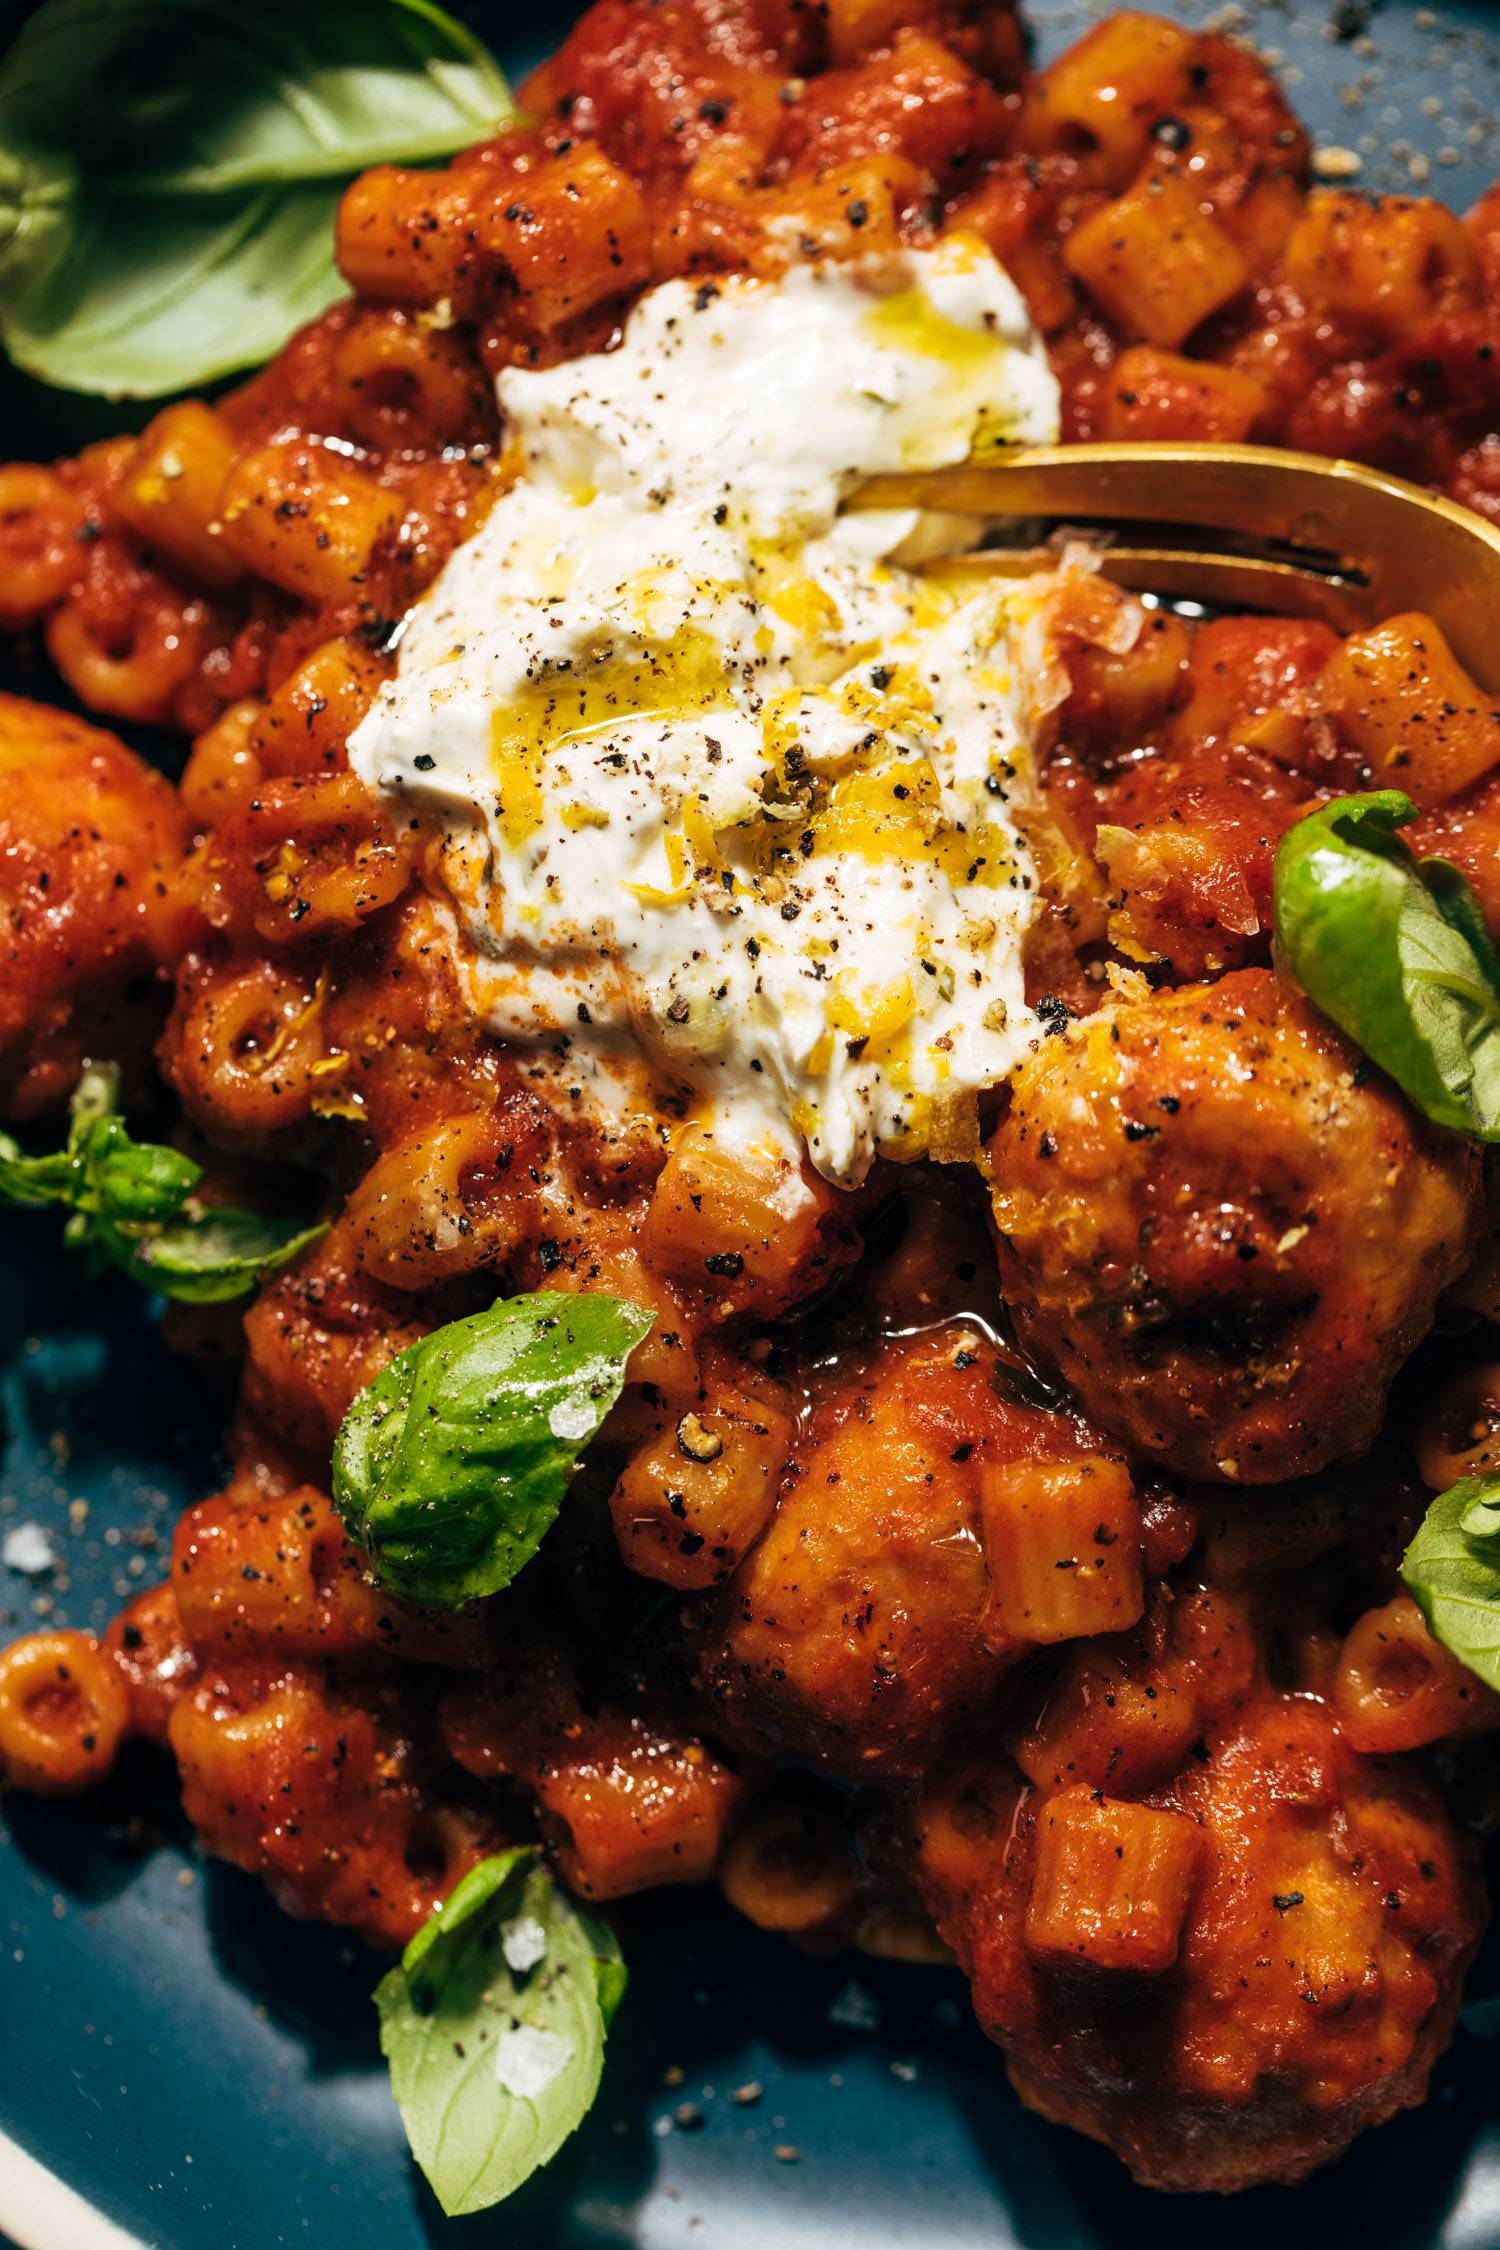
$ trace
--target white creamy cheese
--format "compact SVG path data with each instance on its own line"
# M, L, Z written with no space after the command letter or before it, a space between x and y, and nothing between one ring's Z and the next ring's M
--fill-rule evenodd
M355 770L429 820L440 840L433 879L454 903L469 1001L499 1033L564 1055L571 1076L608 1100L644 1061L697 1093L723 1133L801 1147L830 1179L857 1181L882 1144L920 1148L944 1104L1002 1080L1035 1035L1023 988L1021 943L1034 909L1034 874L1014 813L1032 794L1030 752L1043 691L1042 586L903 567L923 528L914 514L837 512L861 476L955 462L985 444L1056 436L1057 389L1017 291L984 246L961 237L875 265L795 265L778 278L665 283L639 303L617 349L498 381L517 477L406 622L397 676L352 739Z

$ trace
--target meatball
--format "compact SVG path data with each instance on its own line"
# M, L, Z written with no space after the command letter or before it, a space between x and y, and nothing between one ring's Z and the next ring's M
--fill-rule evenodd
M913 1340L888 1341L839 1382L815 1410L787 1466L773 1520L725 1589L700 1612L699 1673L727 1728L756 1748L782 1747L846 1776L920 1774L946 1729L981 1705L1023 1650L1041 1640L1129 1624L1140 1608L1140 1518L1122 1464L1101 1458L1075 1423L1057 1413L1005 1401L995 1389L996 1355L973 1330L955 1324Z
M1167 2189L1224 2191L1301 2178L1369 2126L1422 2099L1431 2065L1447 2039L1484 1915L1469 1851L1414 1764L1356 1755L1320 1701L1260 1692L1144 1802L1080 1781L1053 1792L1029 1787L1000 1751L976 1755L919 1803L912 1847L917 1891L970 1978L980 2024L1006 2048L1010 2077L1028 2105L1111 2145L1143 2183Z
M158 958L168 910L162 873L185 849L186 821L169 784L108 733L19 698L0 696L0 1071L7 1115L27 1117L67 1092L88 1052L129 1059L155 1029L142 994L127 990Z
M1371 1444L1394 1371L1430 1325L1437 1296L1471 1255L1478 1222L1477 1155L1457 1138L1427 1126L1300 996L1268 971L1249 970L1203 985L1110 1005L1044 1043L1016 1076L1013 1101L989 1145L1002 1285L1023 1343L1074 1387L1087 1412L1131 1446L1186 1477L1259 1483L1298 1477Z

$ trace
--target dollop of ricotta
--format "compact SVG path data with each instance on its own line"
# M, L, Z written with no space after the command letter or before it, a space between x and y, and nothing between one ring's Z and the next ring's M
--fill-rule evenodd
M505 370L497 385L515 477L404 624L397 674L351 740L351 762L365 781L424 817L437 839L433 882L453 906L468 1002L501 1035L559 1057L574 1082L609 1102L642 1066L695 1095L725 1135L805 1152L830 1180L857 1182L878 1150L919 1152L951 1106L1002 1080L1036 1036L1024 993L1022 942L1035 908L1035 874L1018 819L1034 795L1031 750L1045 697L1044 584L916 563L931 527L911 512L839 510L863 476L946 465L991 445L1056 437L1058 392L1018 292L984 245L961 236L878 263L793 265L779 277L666 282L639 302L616 348L541 371Z

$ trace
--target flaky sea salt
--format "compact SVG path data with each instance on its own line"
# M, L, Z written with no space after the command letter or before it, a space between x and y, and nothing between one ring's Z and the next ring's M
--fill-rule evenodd
M27 1521L13 1527L7 1531L0 1546L0 1560L8 1568L28 1576L41 1575L55 1567L56 1559L45 1532L37 1522Z
M524 2024L502 2032L496 2046L495 2075L502 2088L516 2098L531 2099L545 2091L573 2058L573 2043L557 2033Z
M522 1915L502 1925L500 1941L502 1953L507 1964L514 1973L521 1974L533 1968L545 1957L547 1950L547 1936L541 1922L533 1916Z
M869 2031L879 2028L880 2008L873 1995L851 1978L828 2007L827 2018L829 2022L842 2028Z

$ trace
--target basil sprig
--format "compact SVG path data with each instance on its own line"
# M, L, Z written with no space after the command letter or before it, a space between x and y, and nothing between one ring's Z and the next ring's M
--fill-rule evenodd
M587 2114L599 2086L607 2028L626 1985L626 1970L612 1932L580 1910L556 1884L530 1848L491 1857L472 1870L411 1941L401 1961L377 1988L381 2041L410 2146L446 2214L453 2216L484 2210L504 2198L551 2157Z
M1402 792L1386 790L1335 800L1301 819L1286 833L1275 857L1275 935L1281 957L1310 998L1360 1046L1432 1121L1489 1142L1500 1141L1500 963L1472 889L1458 870L1439 858L1418 859L1396 831L1416 817L1416 807Z
M436 160L494 132L514 114L506 81L481 41L427 0L46 0L16 35L0 68L0 337L15 363L54 385L113 396L162 396L264 361L300 326L345 292L333 260L334 219L344 186L372 163Z
M26 1155L11 1136L0 1132L0 1199L22 1207L61 1203L71 1212L64 1229L64 1243L115 1265L143 1286L180 1301L203 1304L229 1300L246 1293L265 1275L289 1262L326 1230L321 1227L200 1202L195 1193L203 1168L170 1146L134 1141L117 1109L119 1073L112 1065L92 1065L84 1073L72 1098L68 1137L63 1149L40 1155Z
M653 1325L651 1313L605 1294L538 1292L452 1322L401 1352L353 1402L340 1428L333 1455L333 1497L346 1528L367 1550L375 1578L393 1594L427 1607L450 1608L503 1589L534 1554L560 1507L582 1449L620 1395L629 1353Z
M1500 1691L1500 1476L1463 1478L1433 1501L1402 1561L1401 1575L1417 1602L1433 1636L1491 1688Z

